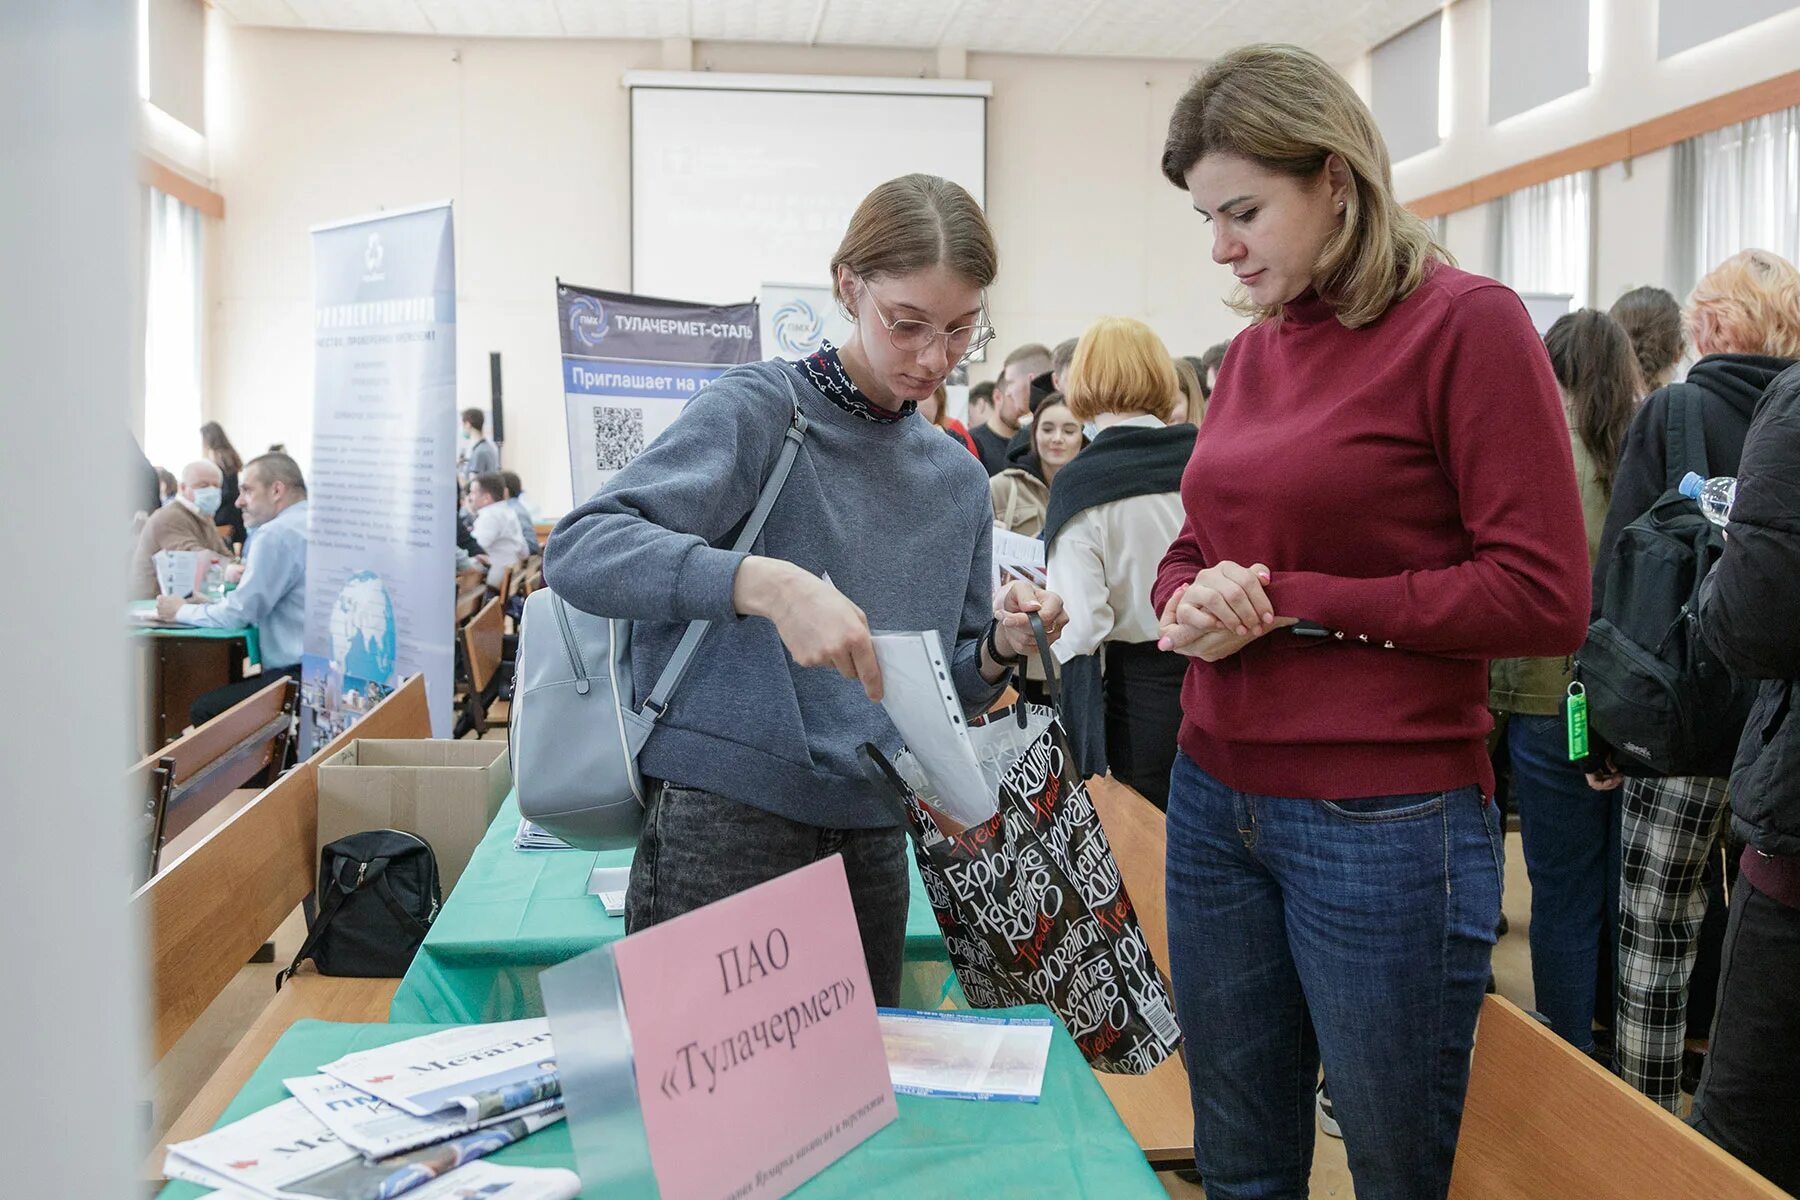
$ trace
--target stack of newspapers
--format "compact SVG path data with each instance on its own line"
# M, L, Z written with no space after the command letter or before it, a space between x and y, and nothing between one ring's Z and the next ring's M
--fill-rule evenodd
M321 1067L319 1074L283 1080L291 1098L198 1138L169 1146L164 1175L210 1187L218 1200L382 1200L403 1195L410 1200L446 1200L477 1195L485 1200L573 1200L581 1185L569 1170L505 1167L480 1160L563 1118L561 1088L547 1020L537 1019L457 1028L350 1054Z
M514 849L524 851L561 850L571 849L570 844L527 819L522 817L514 838Z

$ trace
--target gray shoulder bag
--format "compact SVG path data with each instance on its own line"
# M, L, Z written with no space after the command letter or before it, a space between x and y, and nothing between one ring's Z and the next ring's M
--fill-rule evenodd
M630 649L631 621L591 615L571 606L547 587L528 595L520 622L509 724L510 754L521 815L580 849L618 849L637 845L646 799L637 758L692 661L712 622L692 621L643 704L635 705ZM732 549L746 553L757 539L788 477L808 428L791 381L783 372L794 408L779 457Z

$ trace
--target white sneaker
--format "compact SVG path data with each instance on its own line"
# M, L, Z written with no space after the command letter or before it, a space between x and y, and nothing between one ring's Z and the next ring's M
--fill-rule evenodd
M1341 1140L1343 1136L1339 1125L1335 1118L1333 1104L1325 1084L1322 1080L1316 1091L1315 1104L1318 1122L1321 1130L1327 1135Z

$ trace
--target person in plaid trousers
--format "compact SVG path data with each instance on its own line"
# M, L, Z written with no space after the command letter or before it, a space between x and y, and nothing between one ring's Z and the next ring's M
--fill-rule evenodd
M1701 882L1707 858L1723 832L1728 787L1722 775L1623 778L1608 768L1588 778L1597 789L1624 785L1614 1061L1621 1077L1666 1109L1678 1110L1687 1021L1688 989L1707 905ZM1754 408L1773 378L1800 357L1800 275L1792 264L1769 252L1751 249L1734 256L1708 274L1694 291L1686 317L1692 346L1702 355L1686 379L1708 393L1702 410L1708 465L1714 475L1735 475ZM1604 584L1620 531L1650 509L1664 488L1668 396L1662 389L1647 398L1627 435L1594 575L1593 614L1601 613Z

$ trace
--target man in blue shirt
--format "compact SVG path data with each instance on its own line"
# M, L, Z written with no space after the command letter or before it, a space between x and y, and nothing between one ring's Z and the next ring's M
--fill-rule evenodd
M201 694L190 707L190 719L198 726L283 676L299 678L305 616L308 497L300 467L287 454L269 453L247 463L240 476L238 504L255 535L248 540L245 566L239 586L218 603L197 604L180 597L162 596L156 604L161 618L200 627L258 627L262 674Z

